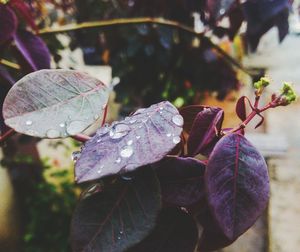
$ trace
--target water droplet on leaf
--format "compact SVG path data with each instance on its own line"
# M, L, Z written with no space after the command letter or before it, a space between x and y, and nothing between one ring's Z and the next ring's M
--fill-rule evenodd
M126 158L130 158L128 157L132 156L133 152L133 148L130 146L126 146L122 148L120 152L121 157Z
M81 152L79 151L75 151L73 152L71 157L74 162L76 162L79 158L81 154Z
M128 125L124 124L116 124L116 125L112 127L109 133L110 137L113 139L119 139L125 136L129 133L130 129L130 127Z
M115 161L116 163L120 163L121 162L121 158L117 158Z
M173 116L172 120L174 124L181 127L182 126L183 126L184 121L182 116L180 115L177 115Z
M166 135L167 137L171 137L172 134L171 133L167 133Z
M65 123L61 123L58 125L62 128L64 128L65 127Z
M86 123L85 123L82 121L73 121L67 126L67 130L66 128L68 134L71 135L75 135L83 131L86 127Z
M54 129L51 129L47 131L46 134L48 138L56 138L60 137L60 132L59 131Z
M140 139L142 137L138 135L137 137L136 135L136 139Z
M127 143L127 145L132 145L133 144L133 140L129 140Z
M176 144L180 143L181 142L181 138L179 136L175 136L173 139L173 143Z
M31 120L27 120L25 124L28 126L32 125L33 122Z

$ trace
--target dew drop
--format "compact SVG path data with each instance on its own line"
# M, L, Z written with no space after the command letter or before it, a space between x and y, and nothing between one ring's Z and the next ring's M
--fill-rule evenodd
M118 233L123 234L123 231L122 230Z
M24 123L28 126L32 125L33 122L30 120L28 120Z
M109 131L110 130L108 124L105 124L105 125L98 129L97 131L97 135L100 136L107 134Z
M161 110L165 109L163 107L159 107L160 111Z
M126 158L128 158L132 156L133 152L133 148L130 146L125 146L121 149L120 153L121 157Z
M167 133L166 135L167 137L171 137L171 133Z
M136 139L140 139L142 137L138 135L137 137L136 135Z
M132 124L134 124L136 121L136 119L131 119L129 122Z
M121 158L117 158L115 161L116 163L120 163L121 162Z
M46 136L49 138L56 138L60 137L60 132L59 131L54 129L51 129L46 132Z
M133 140L129 140L127 143L128 146L129 144L129 146L133 144Z
M97 172L99 175L101 173L104 167L105 166L101 165Z
M100 143L101 141L101 139L99 139L95 142Z
M65 127L65 123L61 123L58 125L62 128L64 128Z
M75 162L78 160L81 154L81 152L79 151L74 151L71 156L72 160Z
M128 125L124 124L115 124L117 125L113 126L109 132L110 137L113 139L119 139L125 136L129 133L130 129L130 127Z
M132 176L126 175L122 175L121 178L126 181L130 181L134 178Z
M68 134L70 135L74 135L79 133L83 131L86 127L86 123L82 121L73 121L67 126L67 130L66 128Z
M179 136L175 136L173 139L173 143L176 144L180 143L181 142L181 138Z
M181 127L182 126L183 126L184 121L182 116L180 115L176 115L172 117L172 120L174 124Z
M120 240L121 238L122 237L118 236L117 239Z

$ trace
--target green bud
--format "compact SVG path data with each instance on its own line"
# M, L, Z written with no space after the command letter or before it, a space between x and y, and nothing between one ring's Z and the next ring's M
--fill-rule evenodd
M284 97L286 102L289 104L297 99L297 95L294 89L293 88L291 83L285 82L284 82L282 87L281 92Z
M262 89L266 87L270 84L270 80L266 77L262 77L260 80L254 83L254 88L258 90L258 89Z

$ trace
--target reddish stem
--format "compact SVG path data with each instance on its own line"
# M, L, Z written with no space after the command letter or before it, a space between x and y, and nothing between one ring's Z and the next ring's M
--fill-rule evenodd
M78 134L71 137L76 140L84 143L85 142L91 139L91 137L87 135L82 134Z
M102 121L101 128L105 123L108 111L108 105L106 105L104 111L103 119Z
M3 142L10 137L16 133L13 129L11 129L6 132L1 136L0 137L0 143Z

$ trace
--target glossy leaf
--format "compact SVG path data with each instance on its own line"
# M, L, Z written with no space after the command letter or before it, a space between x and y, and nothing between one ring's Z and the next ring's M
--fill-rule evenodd
M198 238L198 232L195 220L188 214L179 209L173 208L167 208L162 210L158 217L157 224L155 228L148 237L147 237L137 245L126 251L129 252L184 252L194 252Z
M204 184L204 180L205 164L200 161L196 159L190 158L170 157L166 157L155 165L158 178L160 182L162 194L162 200L168 204L177 206L182 207L188 207L205 198Z
M16 33L15 38L15 43L17 48L21 54L22 56L29 66L31 71L34 71L42 69L49 69L50 67L50 53L46 45L43 40L39 37L35 35L30 32L24 30L20 30Z
M252 226L256 220L263 212L267 204L269 196L269 180L267 168L265 160L250 142L246 138L239 134L229 134L221 139L216 145L210 157L205 175L205 183L207 194L208 202L214 217L221 229L228 239L234 240Z
M219 139L218 135L221 129L224 117L224 112L222 109L215 107L209 107L198 113L192 127L187 144L188 150L188 156L195 156L198 154L209 155L214 146Z
M69 70L42 70L30 74L24 77L15 84L10 90L5 99L3 107L3 114L6 124L18 132L33 136L44 138L59 138L77 134L81 132L93 123L97 119L101 116L104 107L108 101L109 89L99 80L81 72Z
M18 24L16 16L14 12L10 7L6 5L0 4L0 45L1 45L12 39L16 32L17 26Z
M80 157L76 163L75 169L76 179L78 182L82 182L99 178L105 176L134 170L144 165L153 163L160 160L180 142L180 135L182 131L183 120L178 111L170 102L162 102L145 109L140 109L131 116L120 122L116 122L109 127L100 128L95 136L85 144Z
M155 225L155 221L160 208L160 194L159 185L154 172L148 166L136 172L134 178L128 181L121 179L104 188L102 192L96 193L80 201L74 213L71 229L71 241L74 252L81 251L123 251L146 237Z

